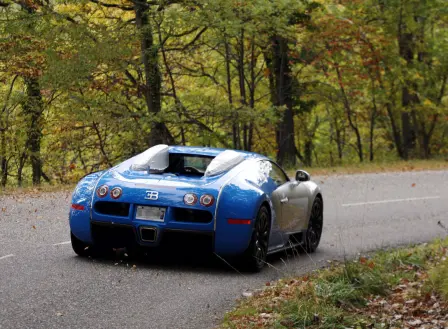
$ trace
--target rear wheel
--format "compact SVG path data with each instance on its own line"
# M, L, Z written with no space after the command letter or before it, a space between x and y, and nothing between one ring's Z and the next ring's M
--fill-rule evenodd
M259 211L256 218L250 244L243 257L244 267L251 271L255 272L259 272L264 266L266 262L268 247L270 228L270 217L269 212L266 206L262 206Z
M112 257L115 253L112 248L109 248L96 245L87 244L80 240L75 236L71 232L71 241L72 247L75 253L80 256L82 257L86 257L90 256L93 257Z
M72 232L71 235L71 241L72 247L75 253L80 256L85 257L91 255L91 246L90 246L87 244L86 244L74 236Z
M305 234L305 251L310 253L315 251L319 245L322 233L323 227L323 202L321 198L317 197L314 201L311 212L308 228Z

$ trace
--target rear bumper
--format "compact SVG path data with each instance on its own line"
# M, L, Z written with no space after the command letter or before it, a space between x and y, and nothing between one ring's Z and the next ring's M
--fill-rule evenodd
M147 225L140 225L140 226L91 221L91 230L92 242L99 245L113 248L130 247L136 245L147 247L161 247L169 249L188 248L197 248L203 250L213 251L214 239L214 232L197 231L191 230L161 229L155 226Z
M209 250L221 255L235 255L244 252L248 247L252 232L252 225L233 225L227 224L226 220L218 220L216 230L214 226L215 219L208 223L196 223L170 220L168 216L164 222L145 221L135 219L135 210L132 204L128 217L113 216L98 214L87 208L83 210L70 209L70 227L73 234L82 241L88 244L99 244L118 248L133 245L148 247L184 248L193 246L199 247L203 250Z

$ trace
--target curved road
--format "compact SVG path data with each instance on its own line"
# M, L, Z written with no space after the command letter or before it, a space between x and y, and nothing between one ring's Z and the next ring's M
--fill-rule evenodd
M380 248L430 240L448 233L437 224L440 220L448 227L448 171L434 171L392 174L376 174L322 177L314 178L323 186L325 202L325 225L322 243L317 253L310 256L283 253L269 259L273 266L258 274L241 274L229 268L218 259L204 261L195 259L153 260L137 263L129 262L125 256L115 259L93 260L76 257L67 241L69 237L67 217L71 193L51 193L32 195L0 196L0 328L206 328L211 328L220 322L226 310L230 309L242 292L260 287L266 282L291 274L299 274L322 265L328 260Z

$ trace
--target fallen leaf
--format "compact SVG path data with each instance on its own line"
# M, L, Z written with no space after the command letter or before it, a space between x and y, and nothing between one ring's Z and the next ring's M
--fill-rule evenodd
M416 326L422 324L422 321L418 319L416 319L416 320L408 322L408 324L412 326Z
M252 292L246 291L242 293L242 296L248 298L253 296L253 294L251 293Z

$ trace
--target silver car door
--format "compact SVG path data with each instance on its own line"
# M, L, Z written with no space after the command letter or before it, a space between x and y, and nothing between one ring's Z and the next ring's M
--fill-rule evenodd
M278 249L284 245L284 239L283 232L278 225L278 221L281 217L281 202L280 204L279 194L274 191L277 189L277 183L272 178L270 174L272 169L272 165L270 161L261 160L263 161L253 161L246 175L246 179L253 182L265 191L270 196L272 216L273 218L270 235L269 244L269 250Z
M291 233L300 231L306 229L307 220L308 196L309 192L305 184L295 181L290 181L289 179L282 169L275 163L272 162L272 168L270 176L277 184L277 188L273 194L281 213L278 217L278 224L281 230L285 233Z
M285 204L287 204L290 196L290 182L288 177L278 165L271 161L267 161L270 167L269 174L270 179L272 182L274 190L272 194L272 200L277 213L277 224L280 230L283 234L288 232L292 230L294 225L289 215L285 215L285 210L288 210L288 208L285 209Z
M282 216L284 216L283 221L290 223L290 232L296 232L301 231L306 229L307 225L308 201L309 195L309 191L305 183L297 182L297 181L293 181L286 184L285 189L285 194L288 200L283 199L282 208Z

